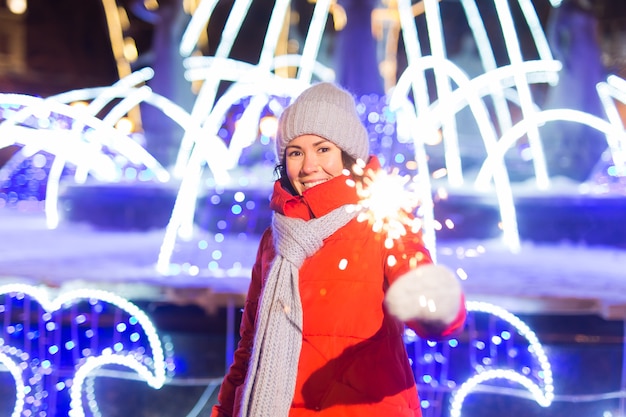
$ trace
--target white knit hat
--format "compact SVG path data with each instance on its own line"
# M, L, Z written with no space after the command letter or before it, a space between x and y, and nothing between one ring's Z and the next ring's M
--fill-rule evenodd
M276 140L277 159L282 162L287 144L296 137L307 134L313 134L328 140L356 159L367 161L369 154L369 141L367 131L361 121L357 112L353 96L348 92L331 83L323 82L308 88L292 103L285 109L279 119Z

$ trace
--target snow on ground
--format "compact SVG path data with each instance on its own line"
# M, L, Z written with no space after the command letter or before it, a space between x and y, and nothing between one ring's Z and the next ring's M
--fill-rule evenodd
M223 301L216 298L218 294L234 295L238 303L246 291L259 237L255 235L226 236L222 242L216 243L213 235L198 229L192 242L179 242L171 260L181 265L182 273L163 277L155 269L164 233L162 229L145 231L112 231L98 230L86 224L63 223L55 230L47 230L43 213L25 212L4 208L0 212L0 284L25 283L59 289L83 287L107 289L131 299L155 299L182 302L192 301L204 305ZM464 286L468 299L492 302L515 312L596 313L609 318L626 318L626 250L608 247L561 244L541 244L523 241L519 253L513 253L497 239L444 241L438 244L437 261L465 274ZM187 272L189 265L203 265L196 274ZM219 258L219 267L211 270L205 265Z

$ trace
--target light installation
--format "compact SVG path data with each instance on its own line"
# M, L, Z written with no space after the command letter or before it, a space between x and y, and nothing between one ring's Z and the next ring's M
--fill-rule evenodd
M475 183L477 191L489 188L492 180L501 211L503 242L513 251L520 249L512 194L502 156L523 135L528 136L538 188L545 189L550 183L540 140L536 140L538 127L546 123L563 120L587 125L606 134L617 174L624 171L623 149L624 131L612 98L623 102L623 83L615 76L597 86L609 121L590 115L580 115L568 109L557 109L545 114L533 103L527 88L532 83L556 83L561 65L554 60L531 3L526 0L518 1L539 53L539 60L523 61L507 1L494 0L510 61L507 66L497 67L477 5L471 0L461 1L485 72L472 79L446 56L437 0L425 1L425 13L429 28L432 55L422 56L410 2L406 0L397 3L409 65L389 95L389 110L397 113L397 140L412 142L415 154L407 156L417 162L416 174L427 184L429 180L427 151L424 147L424 136L438 134L440 128L445 143L446 175L452 189L463 184L464 178L460 164L457 129L452 115L466 108L471 109L487 150L484 166ZM47 99L38 106L39 112L51 111L61 102L92 99L90 117L117 96L125 100L102 119L111 125L129 109L140 102L147 102L158 107L185 131L172 176L181 179L180 189L157 262L157 270L165 275L171 270L169 262L177 238L189 239L192 235L195 204L205 165L217 183L229 183L229 170L236 165L243 150L257 139L261 111L268 106L277 116L282 109L274 97L293 98L315 79L332 80L335 73L316 60L330 1L317 2L301 55L275 56L279 28L290 3L286 1L276 2L258 64L254 65L229 58L234 40L250 5L248 0L236 1L230 14L219 46L214 57L191 56L201 29L206 24L217 2L207 0L200 3L181 41L180 52L186 57L187 76L190 81L202 81L202 88L190 114L168 100L153 93L146 86L136 87L139 83L150 79L150 68L129 75L114 86L68 93ZM76 163L72 148L97 141L70 124L54 126L54 131L78 130L77 141L62 142L52 149L40 143L29 143L30 154L45 150L58 158L49 174L46 204L50 228L57 226L56 198L62 165ZM18 143L14 129L23 129L20 119L6 116L18 105L23 115L31 114L38 119L30 104L20 103L34 98L16 98L12 95L1 100L5 109L0 126L6 133L2 146ZM229 147L218 133L230 108L244 98L250 98L236 131L230 132ZM431 249L436 246L432 212L424 210L425 238ZM428 99L425 75L430 69L436 75L438 99L431 103ZM505 132L499 137L492 122L488 117L483 98L493 99L497 123ZM277 68L287 65L299 67L297 78L288 79L275 75ZM169 174L145 154L147 169L157 170L159 180L166 181ZM516 126L512 126L510 103L517 104L525 116ZM230 81L233 85L217 99L217 87L221 81ZM61 111L77 122L90 126L73 112ZM40 127L29 134L42 138L47 135ZM81 181L86 171L82 165L75 180ZM422 200L426 207L433 206L425 193ZM406 99L410 90L415 98L414 103ZM123 133L116 144L126 142ZM16 164L8 164L4 171L14 168ZM110 175L98 178L111 180ZM92 175L102 174L95 169Z
M519 317L491 303L467 301L468 316L467 333L469 337L467 343L468 351L466 355L453 354L454 349L459 351L461 344L457 338L438 343L418 338L412 330L407 330L405 338L418 384L424 417L442 415L445 408L443 393L450 394L449 416L460 417L465 399L470 395L478 392L481 384L483 389L491 383L492 392L498 393L497 379L505 380L521 387L517 395L524 396L524 391L540 406L549 407L554 397L554 389L551 366L543 347L536 335Z
M334 71L317 60L331 0L318 0L300 54L276 56L279 39L290 1L276 1L257 64L250 64L229 57L252 0L235 0L215 55L210 57L194 55L198 39L216 7L218 0L201 0L181 40L180 53L184 58L189 82L203 82L191 113L143 85L155 73L149 67L127 75L113 86L73 91L44 99L14 94L0 94L0 147L19 145L21 149L0 171L0 179L8 179L29 158L44 176L48 227L55 228L59 221L56 201L61 180L70 177L79 184L91 176L101 181L181 181L159 254L155 255L155 272L166 275L198 271L198 266L183 268L171 261L177 239L191 239L196 205L200 185L233 186L232 171L239 168L243 152L260 141L269 148L272 132L258 132L264 116L277 117L287 104L315 80L334 80ZM542 110L532 99L530 85L540 83L557 84L561 63L553 58L531 0L517 0L533 40L539 59L526 61L522 56L508 0L493 0L510 63L498 67L476 0L461 1L484 72L472 78L448 57L438 1L423 0L431 54L423 57L410 0L398 0L397 7L408 66L385 98L359 97L359 110L383 162L410 171L419 185L425 239L432 252L436 252L436 223L432 211L431 181L435 174L429 170L428 139L441 136L445 149L445 175L450 192L468 184L460 163L459 130L454 115L469 108L486 150L485 161L472 185L477 191L495 190L502 220L502 242L514 252L520 246L513 197L504 157L522 135L527 137L538 190L551 186L539 130L543 124L559 121L584 124L606 134L610 161L609 175L620 178L625 174L624 128L615 101L626 104L626 82L615 75L596 85L607 119L569 109ZM450 415L460 416L464 399L479 385L505 378L529 390L541 407L550 405L553 388L549 362L531 330L510 313L488 304L468 303L468 308L476 314L484 313L502 319L527 341L536 364L525 372L484 364L475 364L476 374L450 388L454 393L450 407ZM171 172L160 166L132 135L122 132L116 124L138 103L152 104L184 129L177 158ZM70 389L73 416L83 415L81 390L89 384L89 374L104 364L123 365L142 375L154 388L163 384L162 366L151 368L129 356L118 355L114 347L84 359L73 378L78 387ZM30 358L31 352L10 347L0 352L0 358L17 383L16 413L33 403L29 396L33 389L20 375L14 356ZM47 298L30 287L5 288L3 293L30 294L49 314L62 310L63 305L42 301ZM99 293L85 298L119 303L125 312L131 306L109 294ZM236 129L224 125L234 106L242 106ZM434 73L437 99L430 102L426 80L428 72ZM277 74L284 67L298 68L295 78L286 78ZM225 80L231 86L218 97L218 85ZM118 98L119 102L103 116L95 116ZM515 105L523 119L515 122L510 108ZM493 104L494 116L490 117L485 104L487 97ZM156 349L156 336L150 332L151 349ZM69 106L77 102L88 102L86 107ZM216 243L224 240L224 234L216 233ZM224 272L219 268L210 268L215 275ZM238 202L246 200L242 190ZM83 297L79 292L72 299Z
M0 362L10 373L14 380L16 391L13 417L35 413L41 416L56 415L49 408L59 401L60 392L69 391L69 416L84 417L86 407L91 415L99 415L97 397L93 391L93 381L98 375L99 368L115 365L125 367L137 373L149 386L158 389L165 383L168 369L165 352L156 330L145 313L127 300L108 292L96 290L77 290L65 292L52 299L46 289L22 284L0 285L0 295L4 295L5 301L0 306L0 318L4 324L0 346ZM517 383L529 391L538 404L544 407L549 406L554 394L551 366L540 342L530 328L516 316L497 306L488 303L468 301L467 306L470 315L469 322L470 348L469 361L470 377L460 385L451 378L446 369L462 369L463 365L451 362L449 353L441 349L454 349L460 345L456 339L440 343L417 339L412 331L407 331L406 340L420 385L422 404L426 415L435 415L436 403L432 398L433 389L446 386L453 394L451 402L450 416L460 417L464 399L474 391L478 385L492 380L506 379ZM477 328L475 315L484 314L502 323L494 333ZM113 314L116 318L110 335L105 334L98 318L105 314ZM63 379L58 376L68 373L67 369L74 369L73 376ZM527 341L527 347L515 340L516 334Z
M46 288L22 284L7 284L0 287L0 296L4 299L0 306L0 320L3 324L0 334L0 363L5 366L14 379L16 392L15 403L12 417L34 415L43 417L56 415L56 407L65 401L71 417L81 417L85 415L85 408L90 410L89 415L99 415L97 399L93 393L93 379L97 377L99 368L117 366L127 368L136 373L152 388L157 389L164 385L170 368L168 364L171 352L165 352L157 331L146 313L128 300L106 291L81 289L64 292L52 298ZM114 316L114 324L104 325L106 315Z
M101 181L115 182L125 179L124 170L132 167L142 174L137 179L167 182L171 175L136 140L115 128L115 124L139 101L151 102L156 101L147 86L129 91L136 83L143 81L153 73L147 68L105 90L96 88L70 92L44 99L16 94L0 94L0 112L2 120L0 124L0 147L20 144L21 148L11 161L0 169L0 178L9 176L23 159L39 153L54 155L48 172L45 204L48 227L54 228L59 224L58 203L59 184L67 165L73 167L75 182L84 183L89 175ZM100 119L95 115L119 95L125 99L113 107L106 117ZM69 106L71 102L92 100L86 107ZM173 119L177 119L175 111L169 111ZM169 108L177 109L172 103Z
M537 403L543 407L549 407L554 397L554 389L551 365L545 352L535 333L520 319L506 310L488 303L469 301L467 305L468 310L477 313L487 313L502 320L511 325L514 330L528 342L527 351L533 358L534 366L522 366L523 372L506 367L493 367L493 355L484 357L490 360L482 360L480 365L476 366L478 373L467 380L454 392L450 412L451 417L460 417L463 403L466 397L478 385L493 379L505 379L520 384L530 392ZM510 335L509 331L505 330L497 334L490 334L489 344L497 346L505 342ZM515 350L506 352L508 357L515 356L519 353Z

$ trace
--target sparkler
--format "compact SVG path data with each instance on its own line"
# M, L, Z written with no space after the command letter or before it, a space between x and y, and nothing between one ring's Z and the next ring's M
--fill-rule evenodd
M385 246L389 248L393 247L394 241L407 234L407 229L416 234L422 227L422 220L414 215L414 210L418 207L420 200L415 189L416 184L410 175L401 175L396 167L390 172L380 169L365 168L365 163L360 160L352 167L353 179L347 179L348 185L355 187L360 201L350 208L358 213L357 220L361 222L367 221L371 225L374 232L385 234Z

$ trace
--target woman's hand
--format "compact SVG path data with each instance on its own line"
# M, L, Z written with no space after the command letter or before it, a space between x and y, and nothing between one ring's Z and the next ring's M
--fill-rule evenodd
M387 291L385 298L385 305L388 311L403 322L416 322L429 334L437 335L446 331L458 318L460 313L464 308L464 301L463 292L459 280L451 270L441 265L427 264L410 271L394 281Z

